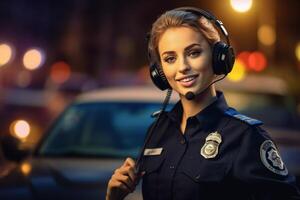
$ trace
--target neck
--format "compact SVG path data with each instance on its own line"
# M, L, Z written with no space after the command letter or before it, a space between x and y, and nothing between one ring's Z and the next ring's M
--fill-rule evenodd
M184 130L185 129L186 121L188 118L195 115L201 111L213 102L216 96L216 92L214 86L212 85L205 91L198 95L192 100L187 100L184 95L180 95L180 97L183 109L182 124L182 130Z

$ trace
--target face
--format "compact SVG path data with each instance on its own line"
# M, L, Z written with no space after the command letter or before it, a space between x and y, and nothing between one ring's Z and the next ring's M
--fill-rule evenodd
M181 95L185 95L189 91L193 92L197 94L206 88L212 81L214 77L212 66L212 53L211 48L209 44L202 34L191 28L182 26L183 27L176 27L167 29L162 35L158 43L158 49L161 61L162 68L167 79L171 87Z

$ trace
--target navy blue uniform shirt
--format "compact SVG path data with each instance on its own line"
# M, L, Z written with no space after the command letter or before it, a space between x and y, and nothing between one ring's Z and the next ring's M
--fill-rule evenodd
M282 199L280 200L299 199L299 195L298 191L294 183L295 179L288 171L281 159L280 155L276 147L268 135L259 125L263 124L259 121L240 114L233 109L228 107L222 93L218 91L217 100L193 117L188 118L184 135L181 131L180 124L183 112L181 102L178 102L170 112L166 112L162 114L152 136L146 146L142 164L142 170L146 172L143 178L142 188L144 200L216 200L214 199L246 200L250 199L265 200Z

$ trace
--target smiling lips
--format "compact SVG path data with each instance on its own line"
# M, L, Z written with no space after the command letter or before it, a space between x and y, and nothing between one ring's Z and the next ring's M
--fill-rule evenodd
M198 75L190 75L192 76L188 76L180 78L175 81L177 81L184 87L189 87L193 86L193 85L196 81L196 77L197 79Z

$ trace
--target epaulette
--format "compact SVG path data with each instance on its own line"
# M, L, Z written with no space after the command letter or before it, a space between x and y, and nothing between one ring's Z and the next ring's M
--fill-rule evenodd
M247 124L254 125L261 125L264 123L259 120L251 118L242 114L241 114L234 109L233 108L229 108L225 111L225 115L226 114L242 121L246 122Z

